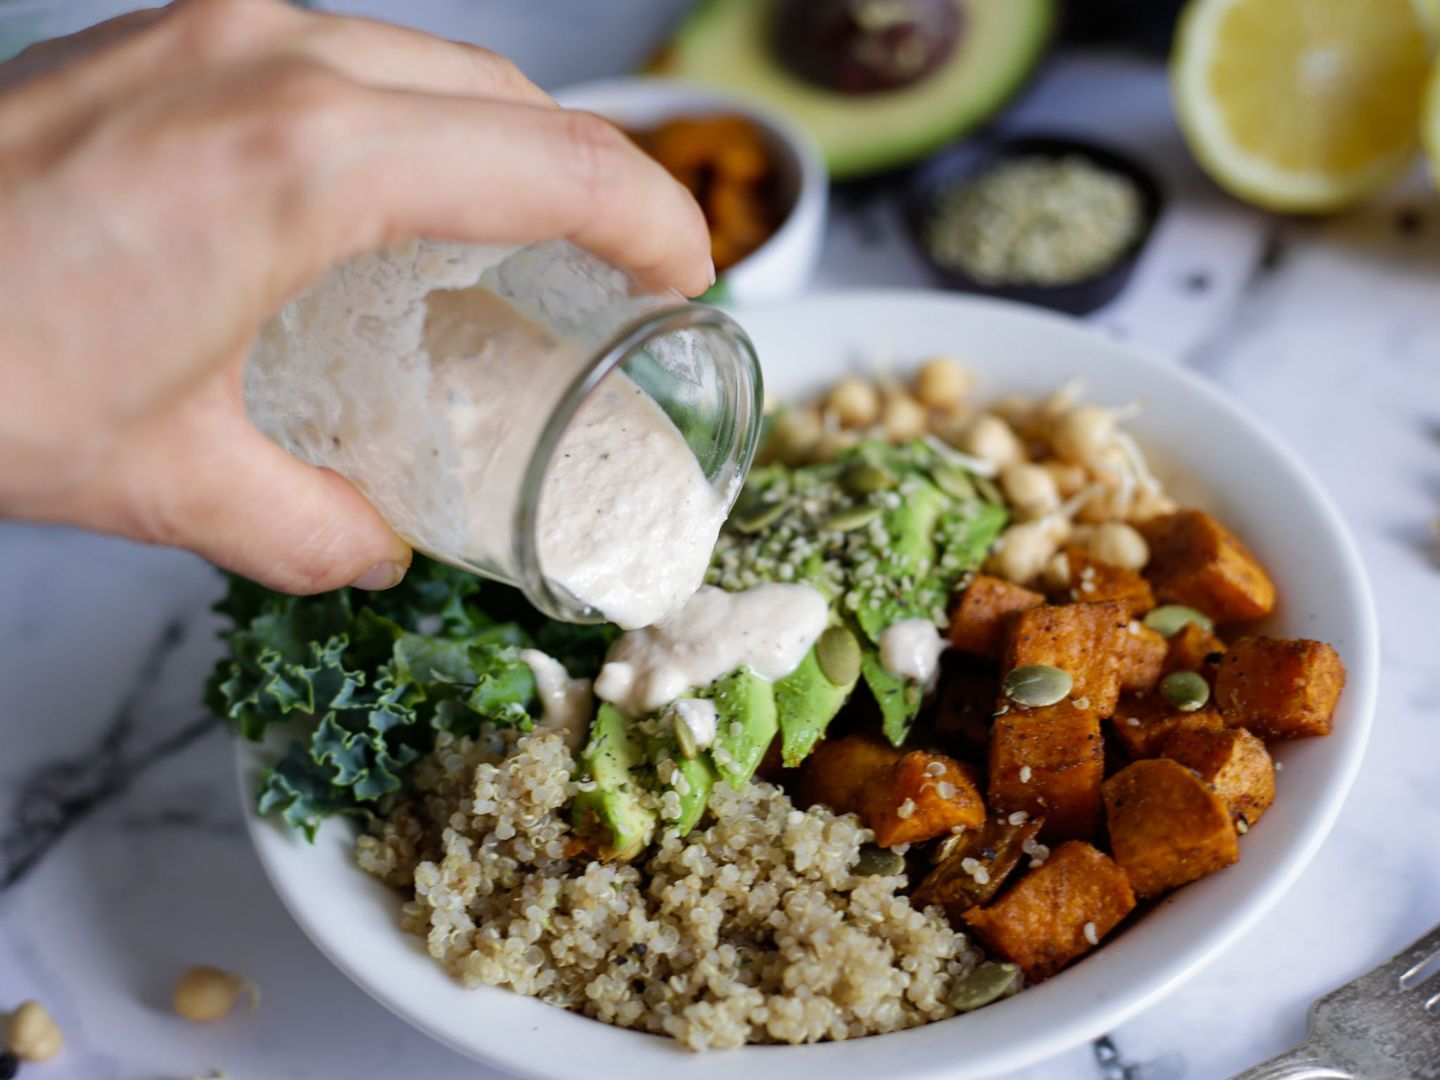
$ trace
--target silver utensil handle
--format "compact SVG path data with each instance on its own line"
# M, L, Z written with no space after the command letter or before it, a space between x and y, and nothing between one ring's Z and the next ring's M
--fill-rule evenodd
M1347 1071L1326 1064L1308 1044L1282 1054L1233 1076L1229 1080L1358 1080Z

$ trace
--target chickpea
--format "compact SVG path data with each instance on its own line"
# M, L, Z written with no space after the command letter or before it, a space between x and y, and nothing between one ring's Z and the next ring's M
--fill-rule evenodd
M996 550L989 559L988 566L991 572L1017 584L1026 585L1038 578L1053 557L1069 531L1068 522L1056 515L1010 526L1000 536Z
M49 1060L57 1055L63 1047L63 1038L60 1028L46 1008L37 1001L32 1000L22 1003L8 1018L6 1023L4 1048L22 1061L40 1062Z
M930 431L949 445L958 447L963 439L964 433L972 420L973 414L963 406L954 410L941 412L933 412L930 417Z
M1085 468L1081 465L1053 460L1042 462L1042 467L1050 474L1062 498L1068 498L1082 490L1090 480Z
M1129 519L1133 521L1144 521L1151 518L1174 512L1179 507L1175 500L1160 490L1142 487L1137 493L1130 509Z
M904 442L924 436L928 425L928 416L924 407L908 394L901 390L887 395L883 408L881 424L885 437L891 442Z
M1069 588L1071 583L1071 571L1069 558L1066 552L1061 551L1056 553L1045 565L1041 573L1041 582L1046 591L1053 592L1061 591Z
M1037 407L1037 403L1032 398L1022 395L1013 394L1000 397L991 403L989 411L1011 425L1015 429L1025 428Z
M929 408L939 410L951 410L959 407L974 385L975 375L952 358L940 356L925 363L919 370L915 380L914 393L919 402Z
M818 461L829 461L842 451L859 444L863 438L862 434L855 430L836 429L824 432L812 449L811 459Z
M787 465L796 466L807 463L824 433L822 421L818 411L812 407L802 407L784 411L774 421L767 449L770 454Z
M1026 518L1039 517L1056 509L1060 502L1059 491L1051 474L1042 466L1025 463L1011 465L1002 470L999 478L1001 487L1008 501Z
M176 982L172 992L172 1004L176 1013L184 1018L197 1022L209 1022L221 1019L231 1011L242 996L249 995L249 1007L252 1011L258 1004L258 992L254 984L235 975L214 967L198 966L185 971Z
M1111 521L1128 519L1134 496L1134 491L1121 486L1101 486L1099 490L1086 500L1077 512L1076 517L1083 522L1096 525Z
M1065 460L1088 465L1100 452L1112 442L1116 424L1111 413L1099 407L1090 405L1079 405L1056 419L1051 436L1051 443L1057 456Z
M1086 546L1089 554L1100 561L1126 569L1139 571L1148 563L1149 551L1147 543L1138 531L1124 522L1112 521L1097 525Z
M993 413L981 413L975 417L966 430L961 440L961 450L1001 468L1024 461L1025 451L1022 443L1008 424Z
M867 428L876 424L880 417L881 409L881 397L877 388L870 383L857 377L852 376L843 379L833 386L826 398L826 409L831 412L843 427L854 428Z

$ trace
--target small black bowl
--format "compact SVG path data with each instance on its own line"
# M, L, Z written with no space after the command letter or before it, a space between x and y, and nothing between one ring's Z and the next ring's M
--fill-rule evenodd
M911 238L939 281L948 288L1039 305L1077 315L1093 311L1116 297L1127 283L1159 217L1163 201L1161 189L1153 174L1138 162L1107 147L1060 135L1030 135L1000 140L966 142L940 152L915 169L903 193L903 211ZM1142 200L1142 221L1139 235L1115 261L1095 275L1075 282L1057 285L986 284L958 270L936 264L924 241L925 225L941 193L973 180L998 163L1017 157L1063 157L1073 155L1084 157L1102 169L1128 177L1135 184Z

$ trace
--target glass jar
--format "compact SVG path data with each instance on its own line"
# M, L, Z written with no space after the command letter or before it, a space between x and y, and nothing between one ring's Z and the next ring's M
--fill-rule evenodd
M516 249L416 241L345 263L276 315L261 333L245 370L246 407L261 430L298 458L344 474L414 548L442 561L520 587L535 606L558 619L642 625L672 610L700 584L716 536L754 455L761 421L762 381L752 344L735 322L719 310L646 290L627 274L563 240Z

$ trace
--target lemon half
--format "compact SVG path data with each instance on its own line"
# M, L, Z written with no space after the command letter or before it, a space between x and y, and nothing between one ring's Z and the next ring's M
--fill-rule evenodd
M1434 41L1427 0L1190 0L1180 23L1171 68L1172 91L1180 124L1190 148L1206 171L1232 194L1263 207L1287 212L1327 212L1355 204L1391 182L1414 158Z

